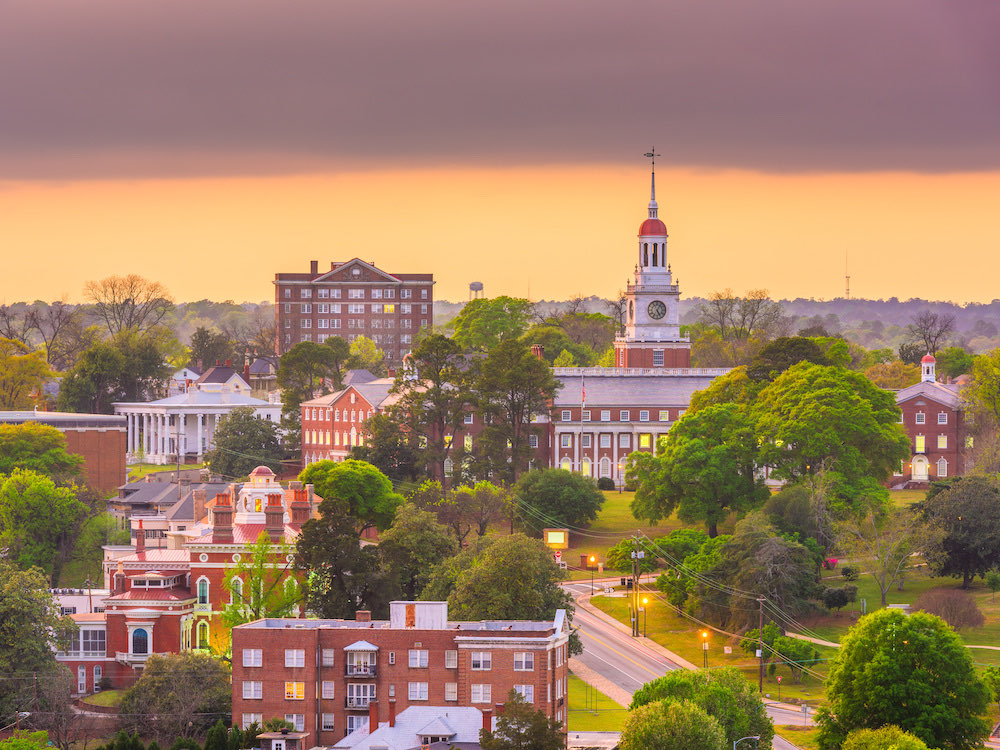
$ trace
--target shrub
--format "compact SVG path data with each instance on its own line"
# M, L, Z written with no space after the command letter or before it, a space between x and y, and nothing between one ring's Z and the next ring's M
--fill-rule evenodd
M835 609L839 612L840 609L845 606L851 601L849 593L845 588L828 587L823 590L822 599L824 606L828 609Z
M857 580L860 576L860 571L858 568L851 566L847 566L845 565L842 569L841 573L844 579L852 582Z
M600 477L597 481L597 485L599 490L606 491L614 491L616 488L614 480L609 477Z
M926 591L919 596L912 608L939 616L951 626L957 630L967 627L978 627L984 624L985 618L970 594L954 589L939 588Z

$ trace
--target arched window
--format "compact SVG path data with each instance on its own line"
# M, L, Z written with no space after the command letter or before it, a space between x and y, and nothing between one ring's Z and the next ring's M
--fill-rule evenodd
M648 243L643 243L643 265L648 266L649 257L648 256Z
M256 497L254 500L254 508L255 512L262 512L262 501L261 497Z
M93 669L93 678L94 684L93 686L94 692L99 692L101 688L100 683L102 679L103 675L103 671L101 665L95 665Z
M653 243L653 249L652 264L654 267L659 265L658 260L658 247L657 243Z
M942 458L937 461L937 475L939 478L948 477L948 463L946 459Z
M585 457L582 459L581 472L584 476L590 477L592 475L591 466L591 462L590 458Z
M611 477L611 459L605 456L600 461L600 477Z
M209 646L209 626L207 621L203 620L198 623L197 629L198 641L198 648L207 649Z
M570 471L572 470L572 460L568 457L563 457L561 461L560 467L565 470Z
M149 637L147 631L143 628L136 628L132 634L132 653L138 655L145 655L149 653Z
M209 604L209 581L205 578L200 578L197 585L198 595L198 604Z
M241 579L237 577L231 579L230 591L231 595L231 602L238 603L242 601L243 597L243 583Z

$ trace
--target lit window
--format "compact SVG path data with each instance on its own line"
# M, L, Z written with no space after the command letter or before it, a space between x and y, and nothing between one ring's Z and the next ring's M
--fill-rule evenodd
M938 449L948 449L948 435L938 435L937 445Z
M915 453L922 454L920 453L925 453L925 436L919 435L915 437Z
M650 449L652 445L652 439L650 434L641 434L638 438L638 447L641 449Z
M473 439L471 435L466 435L464 438L464 449L467 453L472 451L472 443Z
M304 682L300 681L285 681L285 700L304 700Z

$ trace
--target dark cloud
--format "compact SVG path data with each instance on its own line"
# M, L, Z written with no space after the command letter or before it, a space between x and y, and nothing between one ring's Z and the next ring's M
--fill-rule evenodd
M1000 168L999 4L993 0L844 0L834 3L728 0L616 1L457 0L0 0L0 178L281 172L369 166L526 164L629 161L654 141L666 164L787 171L890 169L936 171Z

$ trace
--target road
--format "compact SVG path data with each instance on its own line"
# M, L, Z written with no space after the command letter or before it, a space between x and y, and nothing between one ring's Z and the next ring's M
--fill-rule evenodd
M582 664L630 695L645 683L663 675L679 666L636 640L601 617L590 613L581 607L577 607L573 619L573 625L578 629L584 648L583 654L575 658ZM791 710L768 704L767 709L768 714L776 724L803 724L803 714L797 710ZM562 586L575 597L591 594L591 585L588 581L567 583ZM773 744L774 750L796 750L796 746L779 737L775 737Z

